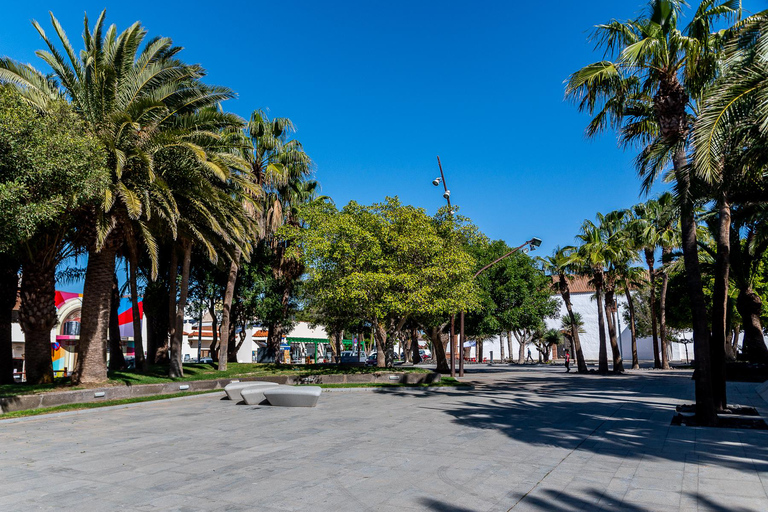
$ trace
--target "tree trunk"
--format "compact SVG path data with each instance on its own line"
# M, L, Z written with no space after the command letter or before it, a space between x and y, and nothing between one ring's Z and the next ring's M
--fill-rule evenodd
M603 276L601 272L595 273L595 284L598 310L599 338L600 343L599 348L599 359L598 372L604 375L608 373L607 351L605 327L605 316L603 306L603 301L602 282Z
M219 352L218 371L227 371L227 369L230 335L230 315L239 266L240 254L240 249L236 249L230 265L223 304L221 328L221 340L219 348Z
M730 242L731 212L730 203L723 197L718 206L718 216L717 249L714 280L712 315L712 336L710 342L710 349L712 380L712 390L715 409L719 411L724 411L727 407L725 356L726 332L728 305L730 255ZM664 300L662 296L662 336L665 336ZM665 271L662 295L666 293L667 275Z
M661 363L659 357L659 349L658 334L656 302L655 289L656 273L654 267L655 262L654 251L646 248L645 252L646 262L648 266L649 270L650 296L649 302L651 318L653 344L654 360L654 368L661 368Z
M559 274L560 282L560 291L568 313L571 325L571 340L574 346L577 365L578 373L587 373L588 371L581 346L579 334L579 327L577 324L570 297L569 283L567 282L567 278L564 273Z
M57 323L57 311L55 303L55 279L56 259L43 253L24 258L22 263L21 304L19 312L19 321L25 336L25 354L26 380L28 384L39 384L53 382L53 373L51 353L51 331Z
M121 345L121 338L119 326L119 311L120 293L117 275L113 275L112 298L110 308L109 331L109 371L117 371L126 369L126 364Z
M442 339L442 330L443 326L437 326L429 328L429 336L432 343L432 354L436 364L437 365L436 372L444 375L450 373L450 369L448 363Z
M378 322L374 322L375 328L375 338L377 353L377 367L386 367L386 347L387 333L385 327Z
M115 256L117 248L117 242L108 240L100 252L90 251L88 261L84 285L81 315L81 334L77 344L78 354L72 381L75 385L100 383L107 380L106 357L106 347L111 306L112 285L115 269ZM110 238L116 238L115 234L110 234Z
M526 360L526 356L525 352L526 344L525 340L521 334L516 333L516 337L519 345L518 364L525 364ZM508 332L508 339L510 355L512 353L511 340L511 332Z
M170 349L177 329L176 322L177 294L178 253L175 244L171 244L171 249L169 273L169 302L168 329L165 353L166 351L170 362Z
M280 325L270 322L268 325L268 333L266 345L265 356L265 360L273 359L275 363L282 363L282 355L280 352L280 345L282 338L282 329Z
M176 309L175 325L176 329L170 347L170 357L169 376L172 378L178 378L183 377L182 351L184 315L187 299L189 283L192 247L192 242L188 240L182 240L183 257L182 264L182 275L179 293L179 300Z
M343 351L343 339L344 331L340 330L335 333L336 360L337 364L341 362L341 354Z
M129 282L131 293L132 315L132 320L134 335L135 367L143 372L147 372L147 362L144 355L144 346L143 339L141 315L139 311L139 302L137 276L138 253L135 240L130 232L127 239L129 274Z
M703 291L696 235L696 225L694 205L690 196L690 179L685 149L680 147L673 159L674 170L676 178L678 195L681 199L680 214L686 281L691 302L694 348L694 356L696 363L696 416L698 425L713 426L717 423L711 376L710 337L705 299Z
M617 331L614 319L614 315L617 311L615 304L615 297L613 287L612 285L606 289L604 298L606 310L606 318L608 326L608 331L610 343L612 351L613 365L613 373L623 373L624 369L620 351L618 346L617 335Z
M666 321L666 300L669 278L668 271L664 268L661 269L662 281L659 300L659 331L661 354L661 367L666 370L670 369L669 360ZM662 249L662 262L666 263L670 256L673 249L666 247Z
M481 340L477 340L476 343L476 358L478 363L482 363L484 359L483 341Z
M737 309L742 318L743 324L744 336L742 350L743 357L748 361L754 363L768 363L768 349L765 344L760 315L762 311L762 302L760 296L750 287L744 290L740 290L737 300Z
M19 275L19 262L13 258L6 255L0 255L0 384L15 384L14 378L12 338L12 322L13 308L15 307L18 295Z
M636 325L635 320L635 316L634 301L629 286L626 286L625 291L625 295L627 299L628 307L630 315L631 348L632 352L632 369L639 369L639 363L637 351Z
M215 295L209 298L209 313L211 317L211 324L212 336L210 345L209 346L209 355L212 359L213 362L218 363L219 356L218 355L218 347L219 339L218 335L219 331L218 321L215 308ZM201 323L199 332L202 332L202 323Z
M411 342L412 360L415 365L421 362L421 356L419 350L419 339L418 330L414 327L411 332Z
M501 360L502 364L505 360L505 358L504 343L503 334L499 335L500 355Z

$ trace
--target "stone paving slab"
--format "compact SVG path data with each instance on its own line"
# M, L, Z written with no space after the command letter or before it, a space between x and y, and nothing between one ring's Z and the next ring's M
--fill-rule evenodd
M315 409L239 405L212 395L0 422L0 511L75 510L284 511L328 510L335 511L552 511L601 510L639 512L680 511L768 511L768 432L669 426L676 405L692 401L693 388L689 372L634 371L622 376L600 377L564 373L560 368L471 368L465 378L475 389L383 390L364 393L324 393ZM767 409L754 384L729 384L730 402Z

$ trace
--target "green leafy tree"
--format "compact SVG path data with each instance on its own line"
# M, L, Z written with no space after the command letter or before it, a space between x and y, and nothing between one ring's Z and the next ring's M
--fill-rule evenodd
M391 365L395 334L401 331L409 318L428 316L444 316L462 310L472 310L478 303L472 276L474 262L457 241L441 235L435 220L426 215L423 209L402 205L397 198L389 198L383 203L365 206L352 202L339 211L330 203L316 202L302 212L309 228L298 233L308 276L306 283L308 301L319 310L349 311L370 322L374 329L379 366Z
M57 320L55 301L55 273L58 263L77 246L77 238L83 234L77 228L84 214L97 203L107 184L105 152L96 139L88 135L87 129L65 102L59 101L44 113L32 109L12 87L0 86L0 223L0 252L6 260L21 261L23 272L19 320L25 335L26 372L28 383L51 382L53 378L50 342L50 333ZM0 358L10 360L10 339L4 339ZM16 299L16 287L11 276L4 290Z

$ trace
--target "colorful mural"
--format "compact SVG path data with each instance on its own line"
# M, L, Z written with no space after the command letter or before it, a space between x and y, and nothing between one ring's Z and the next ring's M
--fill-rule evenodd
M59 324L56 329L55 339L51 344L53 368L55 375L59 376L66 375L74 368L75 360L76 345L80 332L80 310L82 294L60 291L56 291L55 298L56 307L59 311ZM118 317L121 339L121 344L125 357L135 357L133 318L131 303L130 299L121 298ZM143 302L138 303L140 315L143 320Z

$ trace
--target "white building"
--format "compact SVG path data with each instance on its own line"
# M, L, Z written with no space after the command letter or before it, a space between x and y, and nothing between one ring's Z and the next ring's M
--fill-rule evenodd
M582 351L586 360L597 360L599 356L599 329L597 304L594 295L595 291L586 277L579 276L570 281L571 302L574 312L580 314L584 325L580 337ZM616 297L619 306L618 323L620 338L620 348L623 360L631 362L632 357L631 346L631 333L629 327L624 320L623 312L627 308L626 299L622 294ZM637 338L638 360L653 360L653 345L652 338ZM483 356L490 361L492 351L494 360L499 360L501 355L500 338L496 337L483 343ZM669 361L686 361L686 349L684 344L673 342L668 344L669 356ZM558 293L555 297L560 303L559 318L545 320L547 328L561 328L561 317L568 314L561 297ZM503 337L505 358L518 358L519 345L513 334L511 343L507 343L506 337ZM538 353L534 346L530 346L532 357L538 361ZM611 358L610 341L606 339L609 361ZM471 357L476 358L476 347L471 347ZM692 345L688 346L690 360L693 358ZM608 329L606 321L605 326L606 337L608 337ZM513 353L510 354L508 345L512 346ZM686 334L687 339L691 340L691 333Z

